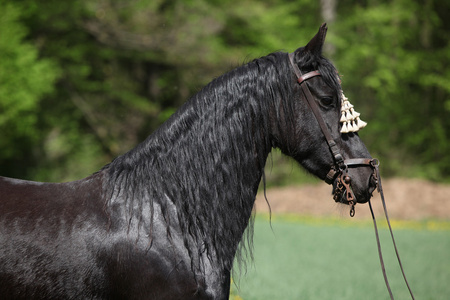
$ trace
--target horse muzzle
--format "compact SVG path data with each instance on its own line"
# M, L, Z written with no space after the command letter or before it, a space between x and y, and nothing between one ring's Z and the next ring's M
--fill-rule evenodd
M329 175L328 178L333 176L333 198L337 202L349 205L351 206L350 216L354 216L354 206L358 203L366 203L372 196L373 191L378 187L378 169L379 161L375 159L356 158L358 159L350 159L344 160L344 164L336 171L330 171ZM360 176L356 176L359 178L353 178L356 173L349 170L352 169L357 169L362 172L361 168L367 168L369 167L372 172L367 175L369 180L361 180ZM330 175L330 174L334 172L334 175ZM366 184L360 184L364 182Z

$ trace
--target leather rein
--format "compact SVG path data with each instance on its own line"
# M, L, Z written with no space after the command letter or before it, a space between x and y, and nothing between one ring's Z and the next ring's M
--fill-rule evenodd
M321 115L319 108L306 83L308 79L321 75L319 71L317 70L302 74L298 66L294 61L294 57L295 53L289 53L289 60L309 106L311 109L317 121L326 140L334 159L334 164L331 168L326 177L325 182L331 185L337 178L337 182L333 197L336 202L342 202L343 199L350 207L350 215L352 218L355 214L356 199L351 188L351 178L348 173L348 167L354 167L367 166L371 167L373 171L372 175L376 182L377 189L380 194L384 211L395 251L403 277L412 299L415 299L406 277L400 258L395 241L392 229L388 215L382 187L379 169L379 161L375 158L360 158L344 159L339 148L328 129L326 124ZM379 257L383 275L387 289L392 300L394 299L388 280L383 259L379 235L375 218L371 203L369 198L368 202L374 225Z

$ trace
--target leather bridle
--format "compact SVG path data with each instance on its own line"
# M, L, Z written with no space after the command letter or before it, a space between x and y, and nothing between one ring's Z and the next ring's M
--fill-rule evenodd
M325 137L330 150L334 159L334 163L331 167L324 181L331 185L338 177L333 197L336 202L342 202L343 198L350 207L350 216L354 217L356 201L351 186L351 178L348 173L349 167L370 166L373 170L373 176L377 189L380 193L384 211L389 228L395 251L403 277L412 299L415 299L404 272L393 234L387 211L379 170L379 163L378 159L372 158L358 158L344 159L342 155L339 147L333 138L324 121L320 113L319 108L306 83L308 79L321 75L318 70L313 71L303 74L297 65L294 61L294 57L295 53L289 53L289 59L290 63L297 77L297 80L301 87L303 93ZM376 222L371 203L369 198L368 202L374 225L378 250L383 276L391 299L394 299L387 277L382 254L380 241Z
M325 183L332 184L338 178L333 198L337 202L343 202L347 203L351 206L350 215L353 217L355 213L356 200L353 192L351 188L351 178L348 173L348 169L351 167L370 166L374 171L374 179L375 177L375 166L378 165L378 160L371 158L360 158L344 159L342 155L339 147L333 138L324 120L321 115L319 108L306 83L307 80L321 75L318 70L312 71L303 75L296 63L294 63L294 57L295 53L289 53L289 59L290 63L297 77L297 80L301 87L303 93L317 121L326 140L334 159L334 163L326 176Z

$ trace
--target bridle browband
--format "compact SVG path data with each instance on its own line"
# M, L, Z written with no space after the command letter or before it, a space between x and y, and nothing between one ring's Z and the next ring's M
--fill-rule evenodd
M297 65L294 61L294 57L295 53L289 53L289 60L306 99L325 137L330 150L334 158L334 162L324 181L331 185L336 179L339 176L333 198L337 202L342 202L343 196L351 207L349 216L353 217L355 213L356 200L350 185L351 183L351 178L348 174L348 167L368 166L373 169L373 177L376 183L377 189L380 194L384 211L395 251L403 277L412 299L415 299L404 272L395 241L388 215L383 192L379 170L379 163L378 159L372 158L358 158L344 159L341 154L340 149L331 135L320 113L319 108L306 83L308 79L321 75L318 70L313 71L303 74ZM368 201L374 225L379 257L381 265L383 276L391 299L394 299L387 277L382 254L380 241L375 218L370 199Z

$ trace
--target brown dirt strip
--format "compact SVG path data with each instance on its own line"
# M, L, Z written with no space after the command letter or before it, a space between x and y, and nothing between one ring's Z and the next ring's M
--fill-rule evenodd
M382 181L389 217L393 219L406 220L420 220L429 219L450 220L450 185L439 184L419 179L413 179L391 178ZM349 213L349 207L345 205L337 204L333 201L331 193L331 186L324 184L293 186L268 189L266 194L273 214L296 214L318 216L338 216L347 217ZM356 206L356 219L365 219L370 218L370 212L367 204L360 204ZM262 191L257 194L256 208L256 212L268 212L269 210ZM383 212L381 203L381 199L378 192L374 192L374 198L371 200L376 216L381 216Z

